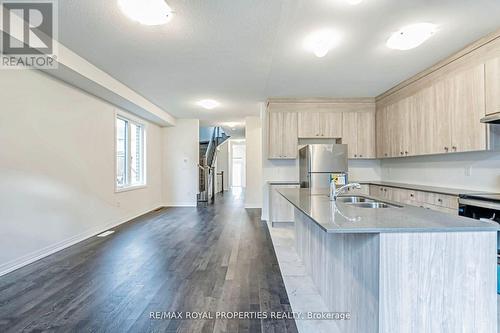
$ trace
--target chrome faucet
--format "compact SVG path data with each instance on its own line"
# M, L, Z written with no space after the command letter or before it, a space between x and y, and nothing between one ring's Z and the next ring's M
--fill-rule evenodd
M331 181L330 192L330 200L335 201L336 201L338 196L343 193L352 188L360 189L361 187L362 186L358 183L352 183L336 188L336 186L333 181L332 183Z

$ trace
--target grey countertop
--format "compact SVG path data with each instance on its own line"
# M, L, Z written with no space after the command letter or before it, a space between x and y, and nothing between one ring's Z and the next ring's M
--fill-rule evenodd
M395 232L433 232L496 231L500 229L498 224L480 221L412 206L397 204L401 208L384 208L376 209L355 207L339 201L335 204L325 195L310 195L309 189L279 189L278 191L284 198L310 218L328 233L372 233ZM363 195L365 197L372 197Z
M466 194L481 193L478 191L472 191L464 189L452 188L423 185L410 184L394 182L380 181L355 181L361 184L368 184L382 186L393 187L420 191L437 193L450 195L457 196L460 194Z

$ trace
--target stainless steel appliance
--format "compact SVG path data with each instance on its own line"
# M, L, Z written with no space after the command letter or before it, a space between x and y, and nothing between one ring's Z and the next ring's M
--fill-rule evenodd
M302 147L299 151L299 179L301 188L310 188L312 194L328 194L330 187L330 181L333 175L337 175L343 178L346 185L347 183L348 162L347 157L347 145L341 144L313 144Z
M459 197L459 215L483 221L489 221L500 224L500 194L494 193L476 193L474 194L461 194ZM497 291L500 295L500 233L497 233Z

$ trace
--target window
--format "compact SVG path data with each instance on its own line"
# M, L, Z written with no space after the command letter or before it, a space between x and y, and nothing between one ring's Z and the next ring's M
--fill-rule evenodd
M116 116L116 189L122 189L132 187L145 185L146 181L145 176L145 130L144 125L121 116Z

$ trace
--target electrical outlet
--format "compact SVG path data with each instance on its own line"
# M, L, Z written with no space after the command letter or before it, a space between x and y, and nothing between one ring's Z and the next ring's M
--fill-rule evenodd
M469 166L465 167L465 176L471 176L472 172L472 166Z

